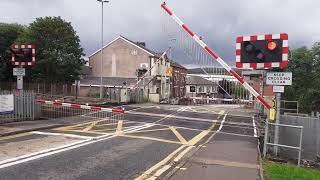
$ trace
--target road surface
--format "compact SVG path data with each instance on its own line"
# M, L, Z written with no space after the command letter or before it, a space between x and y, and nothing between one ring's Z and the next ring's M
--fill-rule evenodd
M126 106L127 112L120 124L118 119L114 121L99 120L91 121L90 117L94 115L88 115L88 121L54 129L32 132L0 139L0 146L2 155L0 159L0 177L5 180L18 179L34 180L39 179L43 180L74 179L85 180L90 179L94 180L107 179L152 179L159 178L186 179L189 173L201 178L195 163L199 161L206 163L205 161L222 160L224 164L219 163L221 167L238 168L225 165L232 161L243 162L243 166L256 163L256 153L252 149L256 148L257 142L255 137L256 133L251 116L245 112L229 108L210 106L175 106L134 105ZM253 159L251 154L238 160L236 155L232 156L234 147L238 147L254 152ZM226 152L225 156L214 157L211 152L207 152L204 143L210 143L217 142L214 146L217 155L222 152ZM192 152L203 152L199 158L196 154L192 160L184 159ZM190 165L188 169L181 170L176 166L184 162ZM252 168L250 170L256 173L258 169ZM251 162L245 162L248 158Z

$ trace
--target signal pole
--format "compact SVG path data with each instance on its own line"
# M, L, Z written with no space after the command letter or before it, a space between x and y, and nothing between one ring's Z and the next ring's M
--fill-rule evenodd
M277 92L276 95L276 124L280 124L280 114L281 98L281 93ZM279 126L275 126L275 135L274 139L275 137L274 142L275 144L279 144ZM274 150L277 157L278 154L278 148L276 145Z

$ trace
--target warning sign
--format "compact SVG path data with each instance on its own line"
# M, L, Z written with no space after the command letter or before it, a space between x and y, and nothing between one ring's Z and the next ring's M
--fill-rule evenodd
M14 112L14 98L13 94L9 94L11 95L0 95L0 115L11 114Z
M292 85L292 72L269 72L267 73L267 77L266 84L269 85L277 85L281 86L286 85Z

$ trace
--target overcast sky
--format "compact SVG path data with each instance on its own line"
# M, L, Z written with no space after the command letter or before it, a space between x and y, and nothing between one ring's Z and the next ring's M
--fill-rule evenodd
M229 65L233 65L235 61L235 38L239 35L244 35L287 32L289 35L289 44L291 48L299 47L304 45L310 46L315 42L320 41L320 1L315 0L226 0L171 0L166 3L175 13L179 17L195 32L199 35L204 37L204 41L217 52L220 56L229 61ZM49 16L60 16L67 21L70 21L80 37L82 47L84 48L87 57L100 47L101 11L101 4L94 0L0 0L0 22L11 23L29 24L38 17ZM134 41L145 41L148 48L157 51L161 51L165 49L169 46L169 41L165 33L161 29L162 25L161 20L163 15L160 9L161 0L110 0L111 2L105 5L104 17L105 17L104 35L105 43L107 43L115 38L120 34ZM183 58L178 56L179 62L184 63Z

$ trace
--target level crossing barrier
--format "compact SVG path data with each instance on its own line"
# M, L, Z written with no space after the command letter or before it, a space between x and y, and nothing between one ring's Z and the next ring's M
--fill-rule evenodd
M165 25L163 28L168 34L171 39L175 39L179 44L179 45L185 49L185 53L193 58L194 58L191 63L194 64L201 64L203 68L208 67L213 67L214 63L215 63L222 67L232 76L248 91L268 109L271 109L271 106L262 95L257 92L246 80L237 73L235 69L233 69L215 52L203 41L203 37L197 35L183 22L172 12L164 2L161 6L164 13L164 17L168 17L170 18L165 20ZM179 27L174 29L169 26ZM178 34L177 31L178 28Z
M48 101L40 99L36 100L38 107L38 118L55 120L58 123L65 123L94 122L87 128L92 128L102 126L108 126L109 129L115 129L119 120L123 120L125 110L120 108L107 108L77 104L65 103L57 101Z

